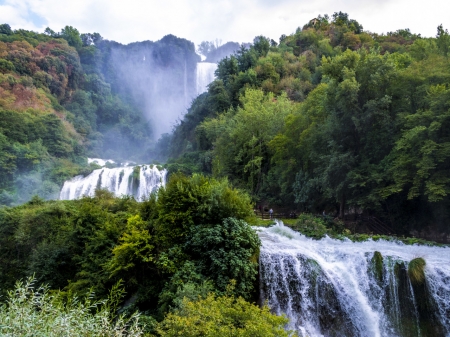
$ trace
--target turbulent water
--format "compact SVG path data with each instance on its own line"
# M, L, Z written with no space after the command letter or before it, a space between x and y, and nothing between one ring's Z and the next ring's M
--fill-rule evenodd
M131 167L103 168L94 170L92 173L85 177L81 176L77 176L72 179L65 182L60 193L60 199L65 200L70 200L77 199L83 196L93 196L97 188L107 189L112 192L117 196L126 195L131 195L137 200L141 200L165 184L167 172L165 169L160 170L156 166L150 165L142 165Z
M286 314L290 321L290 329L298 331L300 336L317 337L321 336L402 337L439 337L450 336L450 248L409 245L384 241L372 241L357 243L326 238L321 240L311 240L279 223L269 228L257 228L258 234L262 242L260 258L260 277L261 299L267 302L276 314ZM424 282L413 282L408 275L408 262L420 256L426 261Z
M214 73L217 68L217 63L200 62L198 63L197 64L197 80L196 84L197 88L197 95L199 95L204 92L207 91L207 85L211 83L214 79L215 76Z

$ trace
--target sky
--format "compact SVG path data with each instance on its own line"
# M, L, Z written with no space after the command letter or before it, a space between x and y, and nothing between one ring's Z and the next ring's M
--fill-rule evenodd
M126 44L132 42L148 40L156 41L169 33L192 41L197 45L202 41L220 40L224 43L230 41L242 43L252 41L255 36L262 35L278 41L281 35L294 33L296 29L321 14L332 14L338 11L343 11L363 25L364 30L382 34L400 29L408 28L414 33L428 37L435 36L437 27L440 23L450 30L450 0L430 0L426 1L408 0L380 0L376 1L362 0L183 0L22 0L0 0L0 23L7 23L14 29L22 28L42 33L47 26L57 32L67 25L75 27L82 33L99 32L104 38Z

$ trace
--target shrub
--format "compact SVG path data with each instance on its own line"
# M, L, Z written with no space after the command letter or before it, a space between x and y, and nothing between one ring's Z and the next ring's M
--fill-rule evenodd
M158 207L158 221L156 227L156 232L159 236L159 240L167 247L171 247L176 244L183 243L192 226L203 224L215 225L222 223L223 219L230 217L238 219L246 219L252 217L252 207L250 197L245 193L239 190L232 188L226 179L218 180L201 175L195 174L191 177L187 177L181 174L174 174L170 178L165 187L158 190L157 209Z
M158 331L161 337L183 336L186 337L195 337L199 336L212 337L227 336L232 337L236 336L243 337L276 337L292 336L290 331L285 331L284 327L288 322L287 318L278 316L271 314L266 304L262 308L247 302L242 297L236 298L229 296L217 297L210 293L205 299L201 299L197 301L190 301L186 298L183 300L181 308L175 312L169 313L159 326Z
M237 283L233 293L249 299L254 289L254 283L256 279L257 272L260 241L256 233L246 222L232 218L227 218L220 224L212 226L197 226L193 227L185 245L185 251L198 263L200 272L204 275L207 275L212 280L219 291L225 291L228 284L233 278Z
M327 229L325 221L323 219L310 214L303 213L299 216L297 221L292 227L296 230L307 236L319 239L323 237L327 234Z
M74 296L65 299L63 293L58 291L50 293L46 287L34 288L34 281L31 277L25 282L17 282L14 290L8 292L7 302L0 307L0 334L5 337L20 336L41 336L52 337L69 336L73 337L82 336L102 337L113 336L119 337L123 336L132 337L143 336L142 329L139 325L139 314L134 314L128 319L114 316L116 300L122 293L117 286L113 288L110 299L94 303L88 296L83 301Z

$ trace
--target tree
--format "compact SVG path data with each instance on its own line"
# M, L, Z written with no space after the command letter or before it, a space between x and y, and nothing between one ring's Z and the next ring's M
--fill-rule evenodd
M217 49L217 47L213 41L202 41L197 47L198 52L203 55L207 57L209 53L210 53Z
M79 31L75 28L71 26L66 26L61 30L60 37L61 37L65 39L68 43L68 44L78 50L82 47L82 39L81 39Z
M252 47L257 53L259 57L263 57L267 56L267 54L270 48L270 39L266 37L262 36L258 36L254 38Z
M185 298L182 303L181 309L167 315L157 329L161 337L173 337L177 336L194 337L206 336L207 337L220 337L224 336L237 337L283 337L294 336L291 331L287 331L283 328L288 322L287 318L278 316L271 314L267 304L261 308L247 302L243 299L226 296L217 297L210 293L206 298L193 302Z
M48 27L44 30L44 34L45 34L52 37L58 37L58 34L50 28Z
M248 89L240 99L242 106L215 119L205 121L198 129L205 132L206 136L214 146L213 152L216 159L213 163L213 172L219 176L231 176L239 186L244 186L253 193L261 191L265 175L268 169L269 160L268 143L281 129L285 118L296 106L290 102L285 94L275 98L271 93L265 95L261 90L253 89Z
M11 35L13 34L13 32L9 24L1 24L0 27L0 34Z
M437 35L436 35L438 48L443 55L446 56L448 55L450 48L450 36L447 29L444 30L443 26L442 24L437 27Z
M408 192L408 200L423 195L431 202L438 202L447 198L450 193L450 132L450 90L443 84L430 87L428 93L429 108L410 115L405 116L403 120L404 126L401 136L393 150L394 164L392 171L395 184L384 189L387 195L400 192L406 188Z
M214 225L222 223L223 219L230 217L241 219L245 219L251 217L251 205L249 196L245 193L241 191L231 187L226 179L218 179L208 178L199 174L195 174L191 177L187 177L181 174L173 174L165 187L159 189L156 207L158 221L155 224L155 232L158 236L158 240L160 245L165 248L169 248L177 244L184 243L188 234L193 226L200 224L205 224Z
M233 290L233 293L248 299L252 296L257 273L257 255L259 251L260 241L258 235L246 222L232 218L226 218L221 224L213 225L198 225L193 227L184 246L184 251L192 257L196 262L199 271L213 281L215 288L221 291L225 291L227 286L231 280L236 280L236 285Z

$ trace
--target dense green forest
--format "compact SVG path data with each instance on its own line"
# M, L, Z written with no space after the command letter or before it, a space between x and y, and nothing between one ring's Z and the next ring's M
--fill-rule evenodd
M256 37L251 48L242 48L234 55L219 61L215 81L209 85L208 91L197 98L175 130L170 144L171 162L187 172L202 172L218 177L228 177L233 184L250 192L255 203L283 209L331 214L337 216L364 214L379 217L399 234L406 234L413 230L421 231L429 226L438 231L448 231L449 214L450 170L450 66L449 59L450 37L442 25L437 28L436 38L424 38L405 29L381 35L364 31L362 25L340 11L331 17L326 15L314 19L291 35L280 37L279 43L262 36Z
M236 329L235 336L289 336L283 329L287 319L271 315L265 305L261 309L254 304L258 297L257 265L260 242L256 232L247 224L255 221L249 195L230 186L226 179L218 180L195 174L191 177L174 173L166 185L145 201L139 203L130 197L115 198L109 191L98 190L96 196L68 201L45 201L37 197L20 206L0 209L0 290L13 289L16 280L33 277L33 283L19 284L9 296L8 308L0 304L0 333L7 327L13 331L21 331L18 323L11 324L8 319L19 314L16 309L22 301L23 309L32 312L33 302L23 302L25 297L36 296L34 286L44 284L48 287L40 290L47 295L39 302L39 306L48 307L55 303L55 315L84 315L86 322L85 328L95 329L98 320L105 315L115 323L106 328L113 330L124 321L113 321L117 309L129 320L137 309L142 313L140 318L148 332L158 330L160 336L171 336L186 328L186 335L196 336L195 329L218 330L214 336L220 336L223 331ZM108 298L111 289L115 290L111 305L94 317L90 316L88 308L73 300L74 294L103 308L96 299ZM27 329L36 323L36 329L47 328L53 323L56 329L61 329L56 318L45 324L23 314ZM191 324L193 331L182 324L187 320L195 322L197 315L206 315L198 307L208 308L204 327ZM168 312L172 312L160 325L156 322L161 321ZM217 320L223 320L223 326L216 326ZM194 304L200 298L204 303ZM76 319L70 326L78 324ZM242 322L253 322L248 325Z
M67 26L57 34L49 28L42 34L20 29L14 31L6 24L2 24L0 31L0 204L7 205L24 203L34 195L56 200L63 181L78 174L85 174L91 170L86 161L87 156L122 160L147 161L160 159L160 154L155 146L158 132L148 115L148 110L157 109L161 104L151 103L143 99L145 86L143 82L150 72L159 74L153 81L166 75L167 79L155 94L169 99L180 94L180 86L174 85L170 88L167 82L178 83L173 79L184 75L185 59L192 70L198 58L192 42L169 35L156 42L148 41L127 45L103 39L99 34L80 34L77 29ZM123 74L135 65L134 74ZM142 55L147 52L147 63L142 63ZM137 73L144 77L137 80ZM161 89L168 94L162 96Z

